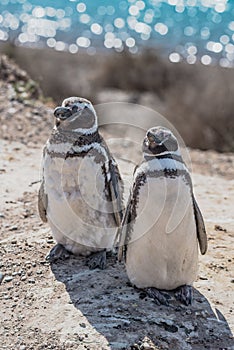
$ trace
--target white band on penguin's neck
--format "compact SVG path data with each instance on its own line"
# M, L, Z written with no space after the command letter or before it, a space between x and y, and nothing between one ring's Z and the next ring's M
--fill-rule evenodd
M152 159L155 158L165 155L174 155L181 156L181 153L179 148L175 151L165 151L158 154L149 154L145 152L143 154L144 157L152 157Z
M96 124L92 125L94 126L88 129L84 128L79 128L72 130L72 132L81 133L79 134L87 135L92 134L96 132L98 128L97 122L94 123Z

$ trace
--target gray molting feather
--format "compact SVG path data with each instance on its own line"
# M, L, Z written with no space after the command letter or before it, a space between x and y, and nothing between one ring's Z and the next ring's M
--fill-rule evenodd
M193 203L195 220L196 224L197 232L197 236L201 253L203 255L206 253L208 245L207 238L207 236L204 221L200 210L193 194L192 195Z
M60 132L57 130L53 130L52 135L50 139L50 143L54 144L58 144L62 142L71 142L71 147L70 151L65 154L46 151L51 157L60 157L65 159L69 158L78 157L84 157L88 154L96 155L94 161L97 163L103 164L102 167L103 174L105 178L106 191L107 199L113 203L113 213L117 226L120 226L123 215L124 208L123 195L124 190L123 187L123 182L119 172L118 166L116 164L111 154L107 145L101 135L97 131L92 134L88 135L77 135L77 133L67 132ZM88 145L92 145L94 143L99 143L104 149L108 156L108 166L106 165L104 156L94 148L91 148L87 151L79 152L75 152L72 148L76 146L81 147Z
M38 193L38 209L40 217L43 222L47 222L47 210L48 200L47 195L44 190L44 181L43 179Z

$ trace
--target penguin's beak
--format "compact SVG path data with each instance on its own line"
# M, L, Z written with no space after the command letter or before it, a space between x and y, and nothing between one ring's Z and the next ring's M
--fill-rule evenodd
M57 107L54 111L54 115L57 119L61 120L65 120L71 116L72 114L72 110L70 108L64 107Z

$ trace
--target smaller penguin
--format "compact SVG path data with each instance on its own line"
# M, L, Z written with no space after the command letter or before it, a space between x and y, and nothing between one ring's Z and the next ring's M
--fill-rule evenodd
M54 112L56 122L51 135L45 146L42 160L43 168L42 181L38 198L38 209L42 221L48 222L57 244L51 251L47 258L52 262L62 257L66 257L71 253L77 255L90 256L88 264L90 268L105 268L106 262L106 251L112 250L117 227L121 224L123 208L123 183L116 163L105 142L98 132L98 125L96 112L90 101L79 97L72 97L64 100L61 106L57 107Z
M119 244L119 261L124 256L128 276L132 284L141 289L145 289L149 295L155 299L156 303L168 305L169 296L165 291L175 290L175 297L186 305L192 304L192 285L197 276L198 266L198 242L200 247L201 254L205 254L207 250L207 237L203 218L193 193L191 177L181 155L177 140L171 131L163 127L153 127L147 131L143 144L143 153L144 159L140 165L135 168L133 183L128 202L117 240Z

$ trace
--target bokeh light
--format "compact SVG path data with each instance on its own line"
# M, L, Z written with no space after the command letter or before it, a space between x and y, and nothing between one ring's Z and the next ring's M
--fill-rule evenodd
M90 0L84 0L80 2L73 0L64 0L62 4L49 1L29 0L2 0L0 4L0 41L10 41L19 45L39 47L45 46L60 51L68 51L73 54L79 54L80 49L88 51L92 55L98 50L109 49L121 52L124 48L132 53L136 53L147 47L159 48L164 55L168 57L170 61L175 63L184 60L190 64L200 61L204 64L211 64L216 62L225 67L232 67L234 63L233 51L234 33L234 2L226 0L127 0L111 3L105 0L100 5Z

